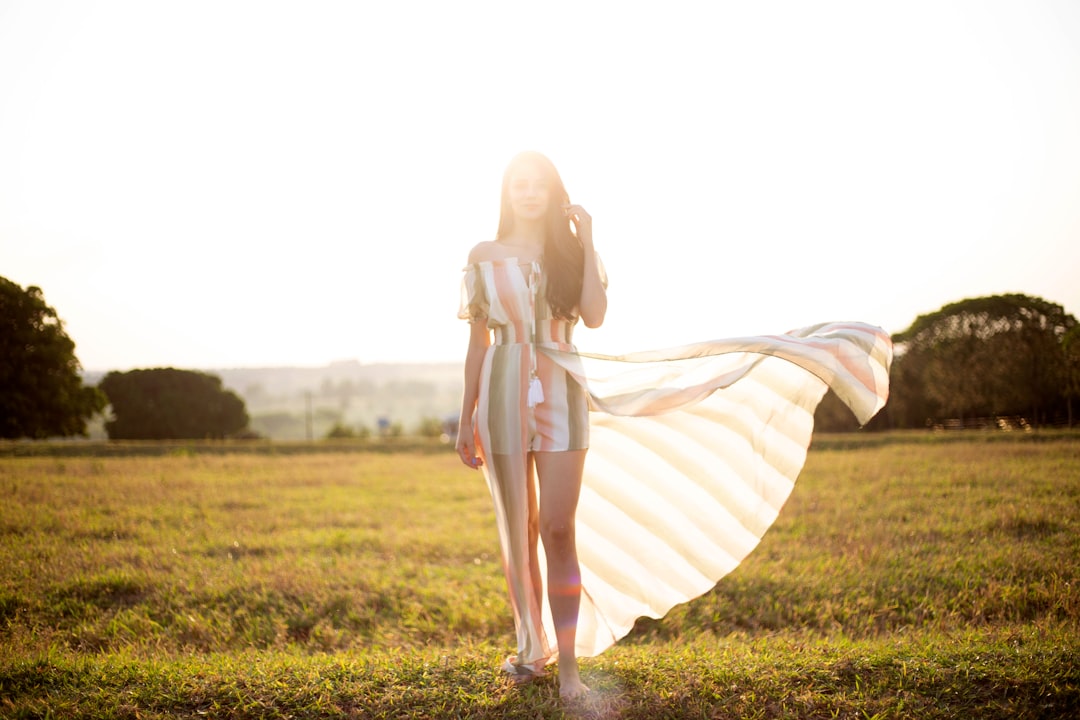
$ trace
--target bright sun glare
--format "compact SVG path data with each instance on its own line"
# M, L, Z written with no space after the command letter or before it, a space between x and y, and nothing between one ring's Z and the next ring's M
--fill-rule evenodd
M557 3L548 11L505 3L7 3L0 7L0 273L21 285L39 285L64 319L85 368L103 370L158 365L213 367L461 359L467 333L456 317L460 271L470 246L494 234L503 166L520 149L538 149L554 159L572 197L595 217L596 243L612 280L606 326L576 335L582 349L616 353L718 337L776 332L825 320L863 320L898 332L918 315L964 297L1007 292L1032 293L1080 312L1080 285L1071 277L1080 260L1080 4L1047 0L1025 3L918 2L884 6L853 2L758 4L694 2L673 5Z

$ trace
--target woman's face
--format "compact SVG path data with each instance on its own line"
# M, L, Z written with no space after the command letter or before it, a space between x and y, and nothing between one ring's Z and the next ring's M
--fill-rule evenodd
M521 163L510 172L508 189L510 205L515 219L530 222L534 222L544 217L548 210L551 193L550 181L546 173L534 163Z

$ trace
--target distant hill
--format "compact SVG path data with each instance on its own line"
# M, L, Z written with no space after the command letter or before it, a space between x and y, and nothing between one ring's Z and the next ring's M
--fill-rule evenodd
M271 439L304 439L310 433L313 438L323 437L336 424L374 431L381 423L395 425L405 432L412 432L423 419L457 417L462 389L462 365L458 363L386 363L364 364L357 361L342 361L319 367L279 367L208 369L202 370L221 378L225 386L243 398L251 419L252 429ZM88 384L98 384L105 372L86 372L83 377Z

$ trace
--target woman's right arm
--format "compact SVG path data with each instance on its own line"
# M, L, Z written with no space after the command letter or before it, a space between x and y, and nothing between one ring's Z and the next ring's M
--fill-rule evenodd
M483 463L476 453L473 419L479 393L481 369L487 349L491 343L490 332L486 323L486 318L477 318L470 323L470 337L465 361L464 380L464 389L456 445L459 456L466 465L473 468L479 467Z

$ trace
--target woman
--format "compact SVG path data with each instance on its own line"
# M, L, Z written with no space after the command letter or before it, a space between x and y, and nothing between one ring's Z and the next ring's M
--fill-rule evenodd
M515 680L524 681L543 674L543 667L553 657L543 625L543 587L538 535L546 555L547 593L557 642L561 696L574 697L586 691L577 670L575 636L581 589L573 524L588 441L588 409L585 391L572 375L536 349L539 344L572 352L571 331L579 316L587 327L599 327L607 310L604 280L592 244L591 216L579 205L572 205L553 164L538 153L524 153L513 159L503 178L500 225L495 240L478 244L470 253L463 315L472 322L465 368L465 387L458 436L458 451L470 468L484 464L500 521L505 566L518 633L519 653L507 660L503 667ZM479 438L483 462L473 440ZM496 346L490 345L494 329Z
M581 206L571 204L554 165L538 153L523 153L512 160L503 178L500 226L495 240L473 247L465 273L460 317L471 321L457 449L466 466L483 468L493 498L519 649L502 667L517 682L545 675L544 666L558 658L560 695L573 698L585 692L576 658L598 654L629 632L638 616L661 617L673 606L706 592L756 546L788 497L805 460L817 404L830 387L865 424L887 400L892 344L882 329L860 323L828 323L777 335L700 342L680 347L615 356L577 353L570 336L578 317L591 327L601 325L606 311L606 277L593 248L591 218Z

